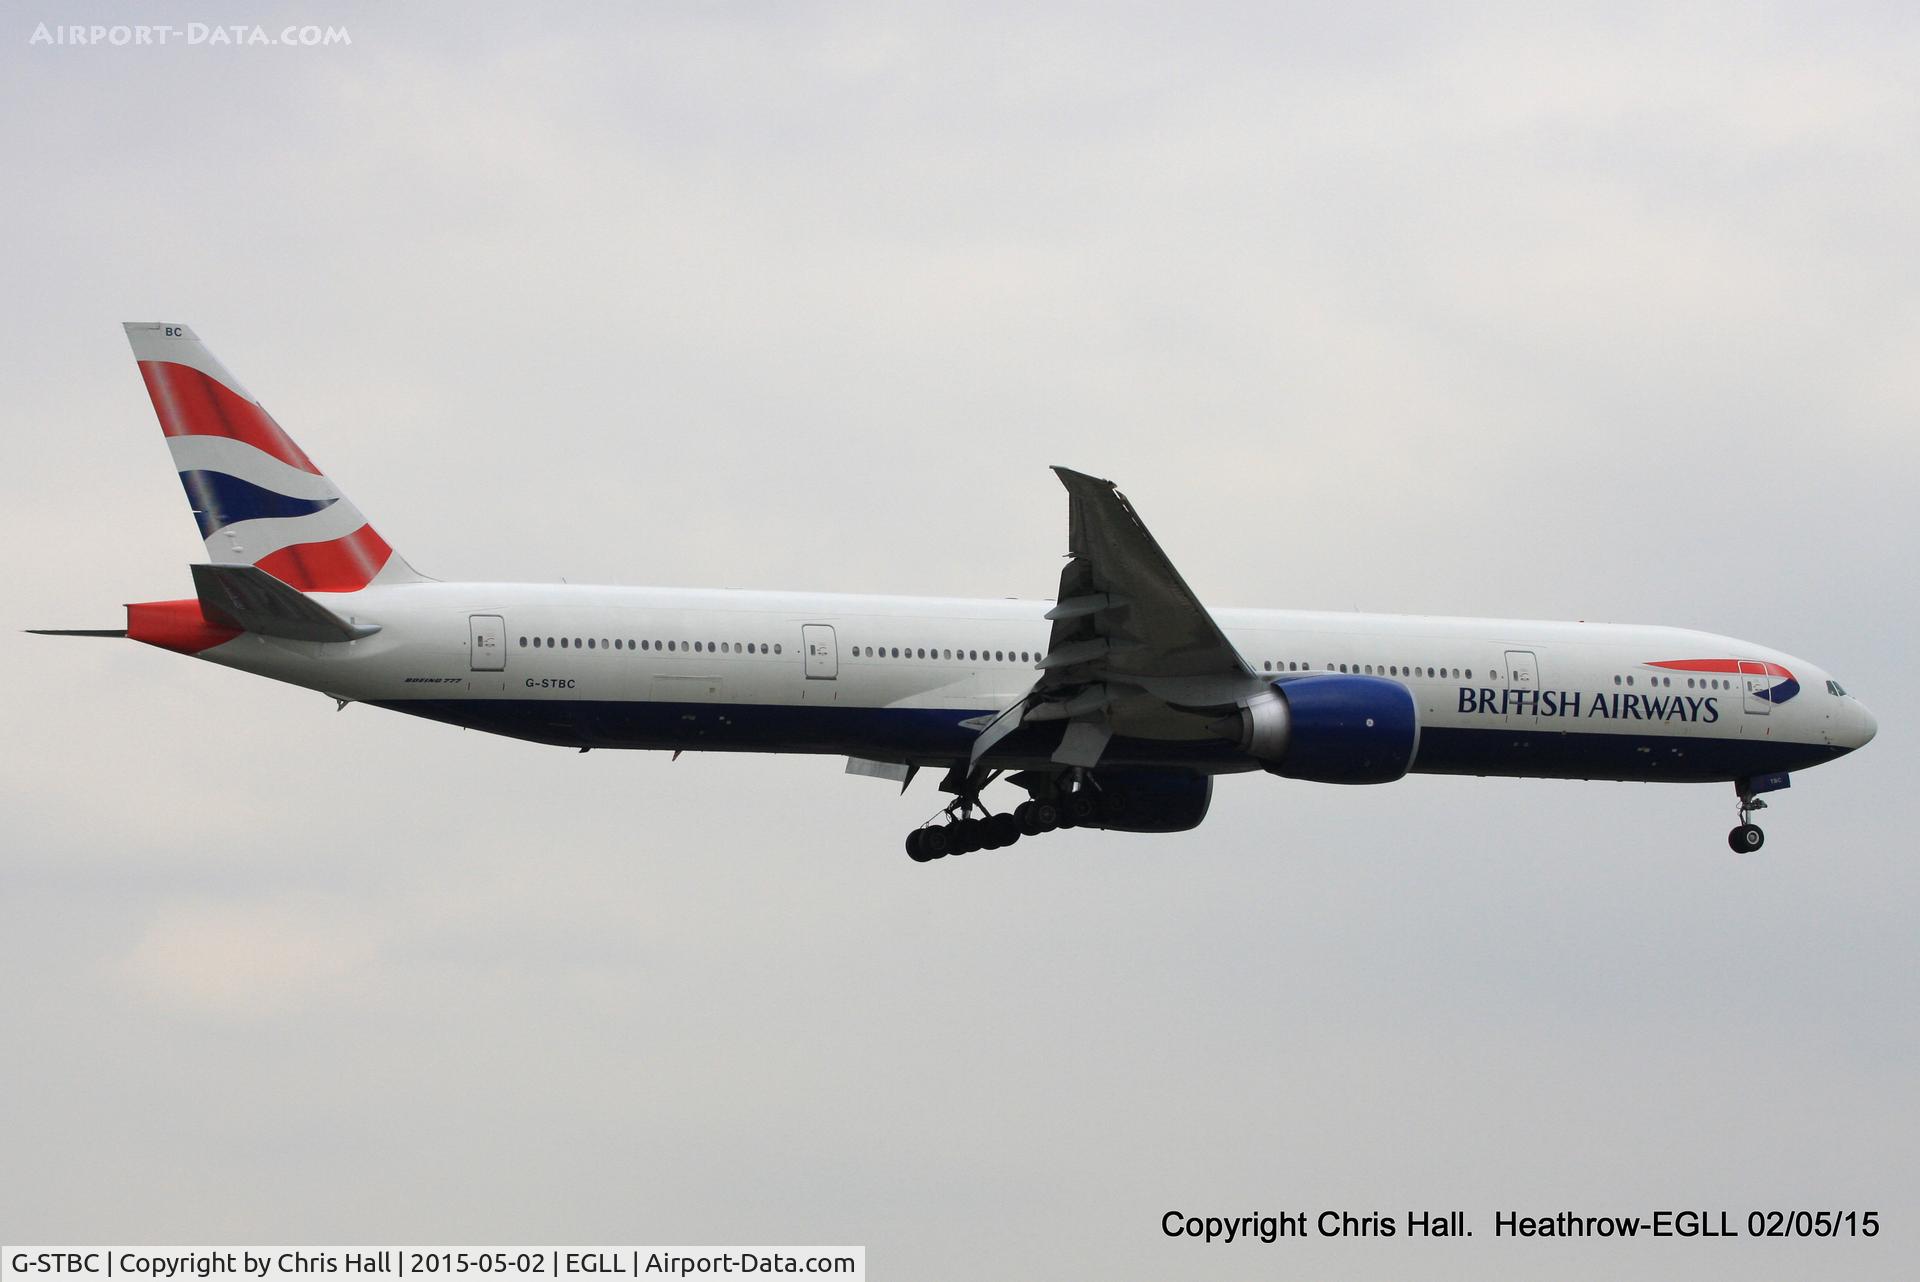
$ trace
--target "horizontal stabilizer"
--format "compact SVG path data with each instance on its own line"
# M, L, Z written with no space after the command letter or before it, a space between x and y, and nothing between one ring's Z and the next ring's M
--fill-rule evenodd
M27 633L41 635L100 637L123 638L127 637L127 629L25 629Z
M349 641L371 635L379 630L378 625L350 622L257 566L199 564L191 567L201 611L209 622L258 634L302 641L327 642Z

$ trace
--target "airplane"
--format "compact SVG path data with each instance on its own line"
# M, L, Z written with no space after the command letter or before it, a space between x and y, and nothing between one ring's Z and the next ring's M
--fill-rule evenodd
M124 326L201 535L208 561L191 566L194 597L127 604L125 629L33 629L46 634L122 637L359 703L510 737L573 748L845 755L848 772L909 784L920 770L938 770L951 801L907 837L907 854L920 864L1070 827L1130 832L1189 831L1207 816L1215 775L1256 772L1329 784L1387 784L1411 773L1734 784L1739 821L1727 838L1736 853L1760 850L1765 836L1752 816L1798 772L1862 748L1878 730L1870 712L1812 662L1746 640L1670 627L1205 607L1113 482L1055 467L1069 497L1068 556L1052 601L439 581L415 570L184 324L128 323ZM1017 807L995 814L982 792L1001 780L1027 795Z

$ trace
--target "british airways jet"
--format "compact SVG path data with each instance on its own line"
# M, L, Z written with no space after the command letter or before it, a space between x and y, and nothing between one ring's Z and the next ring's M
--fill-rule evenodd
M1729 845L1746 853L1764 842L1752 815L1792 774L1860 749L1877 731L1869 711L1815 664L1749 641L1670 627L1206 608L1112 482L1056 467L1069 496L1068 557L1055 600L996 600L437 581L414 569L184 324L130 323L125 328L207 551L190 598L128 604L126 629L54 634L120 636L363 704L566 748L844 754L850 772L907 783L932 768L953 800L905 841L919 863L1075 826L1134 832L1187 831L1205 819L1216 774L1257 772L1332 784L1385 784L1415 773L1733 784L1740 816ZM994 814L982 794L998 780L1026 795L1013 810Z

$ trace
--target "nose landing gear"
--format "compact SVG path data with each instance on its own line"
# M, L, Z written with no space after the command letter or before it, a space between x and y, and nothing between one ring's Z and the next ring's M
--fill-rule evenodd
M1746 854L1758 851L1764 843L1764 832L1758 825L1751 822L1751 816L1754 811L1766 808L1767 803L1742 786L1738 784L1739 790L1739 824L1729 832L1728 840L1730 848L1736 853Z

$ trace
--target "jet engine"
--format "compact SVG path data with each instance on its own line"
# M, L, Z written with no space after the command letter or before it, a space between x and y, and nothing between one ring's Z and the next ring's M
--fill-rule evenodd
M1398 681L1374 676L1331 674L1305 676L1273 682L1271 692L1248 703L1234 716L1213 724L1211 729L1236 742L1272 774L1315 782L1349 784L1385 783L1404 777L1413 761L1419 738L1418 712L1411 692Z
M1181 832L1199 826L1211 805L1212 777L1180 769L1137 767L1101 767L1091 772L1098 803L1097 813L1084 826L1127 832Z

